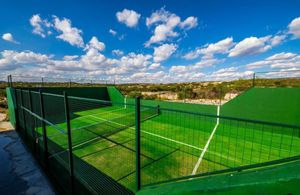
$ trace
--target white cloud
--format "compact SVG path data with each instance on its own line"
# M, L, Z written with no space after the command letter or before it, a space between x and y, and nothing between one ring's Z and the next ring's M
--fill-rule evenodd
M287 37L286 35L277 35L273 37L270 39L270 45L273 46L273 47L278 45L282 43Z
M216 54L225 54L229 52L229 49L233 47L234 45L232 36L222 40L216 43L214 43L208 44L188 53L183 56L184 59L195 59L199 57L200 55L204 55L204 58L211 58Z
M112 49L112 54L118 56L123 56L124 54L125 53L121 50L117 49L113 50Z
M160 67L162 65L159 63L154 63L149 66L149 70L154 70Z
M154 62L161 62L166 60L176 51L177 47L177 45L173 44L164 44L162 45L154 48L154 52L153 56Z
M2 39L6 41L11 42L17 44L19 44L19 42L18 42L14 39L12 34L10 33L6 33L2 35Z
M149 27L153 25L156 25L154 29L153 35L150 38L145 44L146 48L147 47L154 43L160 43L169 39L179 36L179 33L175 31L175 28L179 26L184 29L188 30L197 26L197 18L192 16L187 18L184 22L181 22L181 21L180 17L175 14L165 10L164 8L160 8L162 9L158 10L151 14L151 16L146 18L146 25Z
M300 68L300 55L292 53L289 53L284 52L276 54L275 54L263 60L250 63L246 65L247 69L259 69L264 67L280 69L281 69Z
M200 61L193 65L193 69L201 69L205 67L208 67L216 65L222 62L224 62L225 59L208 58L207 58L204 58L200 60Z
M104 43L99 41L97 38L98 37L93 36L87 45L86 44L85 50L95 49L99 51L103 51L105 49L105 45Z
M157 83L161 82L165 82L166 78L167 75L162 71L158 71L158 72L151 73L147 72L143 72L135 73L128 78L129 79L122 79L126 82L132 82L141 83L139 82L149 83L153 82Z
M300 17L299 17L297 18L296 18L288 25L289 33L293 35L295 39L296 38L300 38Z
M177 66L173 66L168 70L172 73L182 73L186 72L189 68L190 67L186 66L179 65Z
M9 70L17 71L22 72L22 70L33 74L39 72L48 73L50 74L55 73L59 73L64 75L67 73L71 75L81 74L82 76L87 75L94 75L113 76L122 75L123 77L127 77L131 74L139 72L144 72L148 70L157 68L159 65L155 65L151 62L152 56L150 55L131 53L118 59L108 58L100 53L98 49L92 47L85 51L87 52L80 56L64 56L63 59L54 59L54 56L41 54L30 51L24 51L20 52L8 50L5 50L0 53L0 70L4 71Z
M234 48L230 50L229 57L247 56L252 55L253 55L265 52L271 49L272 47L277 45L284 40L284 37L278 36L273 37L269 35L270 36L260 37L262 38L252 37L246 38L240 42L236 44Z
M252 78L253 72L254 71L239 71L237 67L230 67L226 68L223 68L216 71L206 76L206 80L218 80L220 81L242 79L248 79Z
M80 56L76 55L67 55L62 58L67 61L71 61L76 59Z
M186 79L186 81L190 81L194 80L195 81L199 80L204 79L205 74L200 71L200 70L205 67L208 67L213 66L224 61L223 59L217 59L211 58L213 59L203 59L196 63L191 65L185 66L181 65L173 66L169 69L169 71L175 78L175 80L180 78L181 79Z
M81 56L66 56L62 59L53 59L55 56L41 54L30 51L24 51L20 52L5 50L1 52L0 63L0 69L4 72L12 74L18 73L23 74L25 69L29 76L41 75L42 76L48 76L63 77L67 74L73 77L82 78L91 77L93 78L98 77L116 79L120 82L174 82L186 82L212 80L224 80L244 78L254 72L250 71L240 72L237 67L224 68L209 74L205 74L198 69L204 64L210 66L215 63L218 63L216 59L213 63L212 59L206 59L199 63L201 66L195 64L188 66L173 66L169 69L164 71L154 71L161 67L160 63L155 63L151 62L152 56L143 54L130 53L120 59L115 59L107 58L96 49L92 48L85 54ZM273 57L273 59L279 59L291 57L294 55L282 55L284 54Z
M9 50L5 50L0 53L2 57L1 59L0 57L0 69L5 70L11 70L22 67L27 66L38 66L45 65L50 58L49 56L37 53L35 53L31 51L24 51L20 52Z
M205 76L205 74L199 71L197 71L193 70L193 66L185 66L179 65L177 66L172 66L169 70L169 76L165 82L183 82L198 81L203 80Z
M279 60L283 60L290 59L298 55L293 53L292 53L280 52L282 53L275 54L265 59L268 60L275 61Z
M187 30L194 28L198 25L198 19L195 17L193 16L188 17L187 19L180 23L180 27Z
M73 28L70 20L65 18L61 19L57 18L59 17L54 16L54 26L57 31L61 33L61 34L56 37L67 42L73 46L75 46L83 48L84 46L84 42L82 36L81 37L82 31L79 29L74 27Z
M36 34L44 38L46 37L46 33L47 34L51 34L52 32L49 30L47 30L47 33L45 32L46 30L43 28L50 28L51 26L51 24L46 20L41 19L40 15L38 14L36 14L32 16L29 21L32 27L34 28L32 32L35 34Z
M122 66L135 67L145 67L150 64L150 63L151 62L147 61L153 57L151 55L137 54L133 53L129 53L127 56L123 56L120 60Z
M131 28L136 26L138 23L139 19L141 16L141 15L133 10L124 9L123 11L119 12L116 13L116 16L119 22L123 23L127 26Z
M151 16L146 18L146 25L149 27L154 24L159 23L166 23L169 19L172 14L164 9L165 8L161 8L161 9L156 11L151 14Z
M115 30L111 29L109 29L109 33L113 35L113 36L117 35L117 32Z
M112 75L126 75L138 72L142 72L146 71L148 67L151 63L150 59L153 57L151 55L137 54L132 52L125 56L124 56L117 60L115 59L110 59L109 62L111 63L111 67L106 70L105 73L105 74Z

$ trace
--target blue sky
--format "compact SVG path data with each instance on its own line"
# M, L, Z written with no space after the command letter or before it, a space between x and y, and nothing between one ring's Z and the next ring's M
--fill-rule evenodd
M298 69L300 65L300 2L295 0L275 1L216 1L178 1L174 0L166 1L118 1L114 0L106 1L51 1L43 0L15 1L3 1L0 10L0 65L1 77L8 74L80 78L98 78L115 79L121 82L182 82L208 80L223 80L248 77L255 71L276 70L280 71Z

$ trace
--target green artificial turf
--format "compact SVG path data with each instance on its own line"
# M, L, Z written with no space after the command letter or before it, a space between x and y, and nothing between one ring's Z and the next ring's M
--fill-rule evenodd
M154 183L185 176L191 175L195 165L207 142L212 131L217 123L215 118L187 113L175 112L161 109L161 114L141 123L141 179L143 185ZM109 106L105 107L72 113L76 117L71 120L73 153L80 158L114 179L132 190L135 190L135 117L133 108L126 108L118 106ZM292 156L299 154L300 148L300 139L292 134L288 135L284 134L275 133L270 130L264 132L264 125L252 124L243 124L245 122L220 120L221 122L214 135L199 167L196 173L203 173L245 165L269 161ZM47 131L49 139L62 147L59 151L55 148L51 151L51 145L49 148L50 153L53 154L65 151L68 147L68 143L65 122L57 125L59 128L52 126L47 126ZM284 131L291 131L294 129L287 129Z
M165 107L162 103L160 114L156 114L156 109L152 110L144 106L141 107L143 121L141 125L141 183L145 185L191 175L194 168L217 122L216 118L199 114L168 110L168 102ZM135 107L114 105L71 113L71 121L73 154L95 167L121 184L134 191L135 187L136 144L135 129ZM220 119L220 122L210 142L196 173L204 173L279 159L299 155L300 149L299 129L234 120ZM283 112L297 104L298 90L292 90L290 97L284 97L282 93L287 93L286 89L252 89L221 107L222 115L238 116L252 119L273 121L281 118L281 122L290 123L297 121L292 117L279 117L273 113L274 110ZM60 148L49 145L49 151L51 155L67 152L68 146L66 123L60 123L55 126L47 126L48 139L60 146ZM286 114L288 115L298 114L294 108ZM284 98L287 106L281 106ZM265 102L266 97L274 99ZM260 100L260 103L253 103L251 99L256 102ZM153 114L152 118L146 119ZM42 134L40 127L38 131ZM217 115L210 110L212 114Z

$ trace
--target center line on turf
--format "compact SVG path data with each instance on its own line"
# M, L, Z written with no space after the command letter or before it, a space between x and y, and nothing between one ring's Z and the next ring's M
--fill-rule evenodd
M217 110L217 121L215 126L205 146L197 162L198 163L196 163L191 175L195 175L196 174L199 167L203 159L204 155L206 152L213 137L216 131L219 124L219 119L220 109L220 105L218 105Z

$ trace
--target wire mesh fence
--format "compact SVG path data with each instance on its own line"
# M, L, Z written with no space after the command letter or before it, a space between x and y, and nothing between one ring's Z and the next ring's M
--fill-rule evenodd
M131 194L132 192L118 183L113 179L103 172L90 164L81 155L84 147L88 145L92 145L93 140L101 139L101 133L97 132L95 128L92 128L94 132L90 132L88 128L76 129L76 123L80 123L80 117L73 115L74 111L78 112L87 110L91 110L91 106L82 107L80 110L78 107L78 102L73 102L69 98L62 95L43 93L19 89L15 89L17 121L17 129L25 142L32 152L43 166L49 175L55 182L55 183L63 193L72 194L84 194L88 193L97 194L105 193L106 194ZM71 123L74 127L71 133ZM85 152L89 152L88 148Z
M27 87L25 88L34 87L64 87L81 87L94 86L113 85L115 84L115 80L100 79L92 79L74 78L54 77L36 77L32 76L16 75L9 75L8 74L7 79L8 86L13 87Z
M258 72L254 73L253 78L253 86L258 87L275 87L273 86L282 87L298 87L300 82L300 70L296 69L297 70L290 70L274 71L262 72Z
M173 180L190 178L222 171L242 170L248 168L257 168L269 164L276 164L295 159L300 159L300 126L224 116L220 114L221 107L216 107L217 114L209 114L141 104L139 98L134 102L119 102L93 99L16 89L15 92L18 123L18 130L31 150L36 154L50 171L52 176L68 193L87 191L94 194L106 192L110 194L117 193L131 193L145 186L161 182L168 182Z

